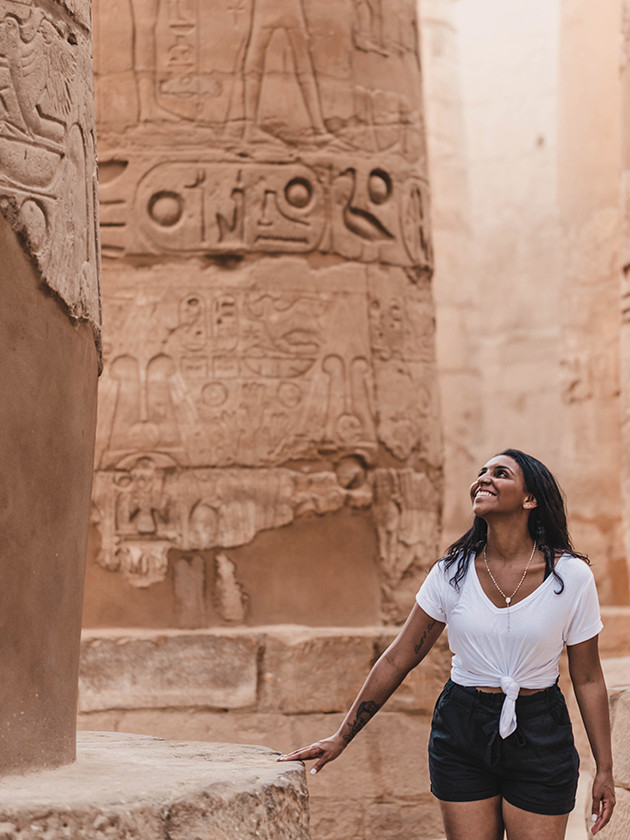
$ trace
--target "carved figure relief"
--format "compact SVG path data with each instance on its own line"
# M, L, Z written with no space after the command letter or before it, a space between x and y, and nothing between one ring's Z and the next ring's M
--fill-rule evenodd
M134 38L124 62L137 95L129 100L127 122L103 118L100 163L101 230L106 277L105 319L111 326L102 381L95 490L102 567L119 571L134 587L170 580L202 622L205 608L190 593L202 578L222 622L242 622L250 609L231 551L302 517L327 516L351 505L372 518L379 541L384 609L389 619L397 615L396 591L423 565L427 513L438 505L430 493L419 507L413 495L427 478L412 465L439 471L430 275L433 264L414 1L396 0L387 10L382 0L342 0L335 4L313 0L127 0ZM113 92L114 73L106 68L96 82Z
M87 33L62 9L13 0L0 0L0 208L14 226L25 232L31 249L47 283L64 298L72 313L98 324L100 317L98 298L95 157L93 134L85 128L92 116L91 93L86 81L91 78L90 45ZM82 222L75 226L75 217Z

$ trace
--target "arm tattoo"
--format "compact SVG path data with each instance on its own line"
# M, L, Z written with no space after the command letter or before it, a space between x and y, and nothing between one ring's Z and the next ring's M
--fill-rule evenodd
M380 705L374 701L364 701L359 705L356 716L354 721L346 724L350 732L342 736L344 741L349 744L351 740L355 737L376 713L380 709Z
M425 643L428 633L432 630L436 623L436 620L431 620L428 624L419 642L414 647L414 652L417 656L420 653Z

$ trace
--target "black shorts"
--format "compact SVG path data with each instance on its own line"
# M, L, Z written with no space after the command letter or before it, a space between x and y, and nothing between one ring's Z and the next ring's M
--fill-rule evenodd
M578 778L579 758L574 745L571 723L563 694L557 685L530 695L522 695L516 700L517 729L505 739L500 738L498 727L504 694L483 692L456 684L449 679L436 703L429 744L429 765L432 793L442 801L476 801L500 795L509 803L525 811L548 815L568 814L574 807Z

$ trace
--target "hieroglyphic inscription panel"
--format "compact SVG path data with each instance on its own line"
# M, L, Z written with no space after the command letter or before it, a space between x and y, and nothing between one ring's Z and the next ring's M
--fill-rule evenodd
M97 327L100 321L98 279L98 249L96 168L89 4L78 2L72 4L31 0L0 0L0 211L22 235L45 281L65 301L73 317L89 319Z
M436 539L440 457L433 343L432 258L415 2L399 0L386 9L380 0L230 0L99 0L95 6L101 229L105 275L105 354L94 505L100 539L98 562L140 589L168 580L172 552L215 552L217 580L233 594L242 591L229 551L305 516L332 514L347 506L363 514L377 538L384 618L402 618L397 592L410 593ZM244 617L251 594L243 592L225 607L222 614ZM114 36L119 49L107 49Z

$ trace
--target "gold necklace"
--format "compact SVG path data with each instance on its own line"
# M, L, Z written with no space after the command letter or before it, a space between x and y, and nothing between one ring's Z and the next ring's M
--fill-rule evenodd
M499 592L505 600L508 614L508 631L510 628L510 615L509 608L512 601L522 584L526 576L529 567L533 559L536 548L536 543L534 540L531 554L523 573L516 587L510 596L506 595L501 588L494 577L489 567L487 559L487 543L484 544L483 551L483 557L485 566L492 581Z

